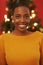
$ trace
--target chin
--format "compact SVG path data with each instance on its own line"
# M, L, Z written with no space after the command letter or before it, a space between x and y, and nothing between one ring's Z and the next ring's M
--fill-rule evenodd
M20 32L25 32L27 30L25 29L19 29Z

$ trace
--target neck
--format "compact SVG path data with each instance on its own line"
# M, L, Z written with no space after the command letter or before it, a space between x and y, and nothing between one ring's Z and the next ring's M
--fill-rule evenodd
M12 33L19 36L27 35L31 33L31 32L27 30L23 31L14 30Z

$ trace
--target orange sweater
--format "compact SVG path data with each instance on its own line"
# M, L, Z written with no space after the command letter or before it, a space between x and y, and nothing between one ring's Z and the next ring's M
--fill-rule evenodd
M18 36L11 34L5 34L1 36L0 37L0 61L1 59L0 64L1 65L7 65L5 63L7 62L8 65L39 65L40 57L40 47L41 43L42 35L40 32L35 32L29 35L23 36Z

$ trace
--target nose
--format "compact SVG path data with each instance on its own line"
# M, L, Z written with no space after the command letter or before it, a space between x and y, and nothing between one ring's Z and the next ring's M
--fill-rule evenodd
M21 17L21 22L24 22L25 21L24 17Z

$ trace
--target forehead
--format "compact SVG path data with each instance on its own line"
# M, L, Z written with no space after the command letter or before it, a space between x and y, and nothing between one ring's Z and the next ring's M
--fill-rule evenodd
M26 14L30 13L29 8L28 8L24 6L18 6L20 7L16 7L14 11L14 14L23 14L28 13Z

